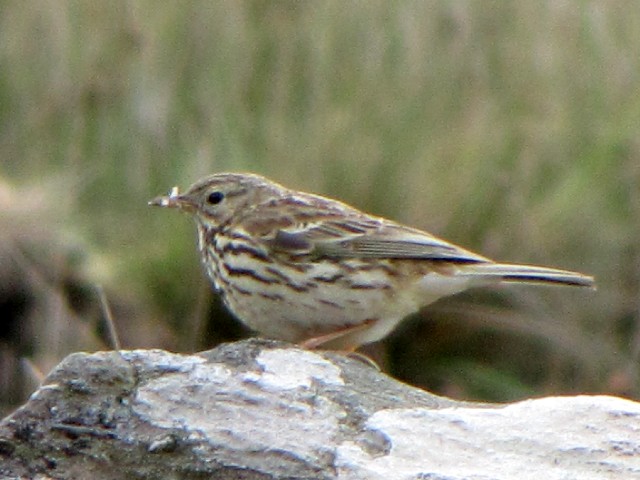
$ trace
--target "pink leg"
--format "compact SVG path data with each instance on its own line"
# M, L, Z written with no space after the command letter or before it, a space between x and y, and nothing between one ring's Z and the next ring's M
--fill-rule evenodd
M351 333L367 329L376 321L371 319L354 326L349 326L333 332L319 336L310 338L300 343L303 348L314 349L323 344L331 341ZM354 351L360 345L353 345L340 350L348 352Z

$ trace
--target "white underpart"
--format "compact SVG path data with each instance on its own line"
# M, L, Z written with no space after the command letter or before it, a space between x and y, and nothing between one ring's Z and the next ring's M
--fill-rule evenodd
M419 282L419 286L423 292L429 296L437 297L433 301L438 298L455 294L463 291L472 286L472 278L466 276L450 275L442 275L434 272L434 273L425 274Z

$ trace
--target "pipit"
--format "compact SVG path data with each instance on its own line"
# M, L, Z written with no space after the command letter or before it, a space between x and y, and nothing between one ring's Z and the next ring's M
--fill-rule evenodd
M594 287L594 277L575 272L540 266L498 263L422 231L382 218L366 214L344 203L317 195L291 190L255 174L221 173L200 179L183 194L175 186L169 195L155 198L148 204L178 209L192 215L196 220L201 261L210 279L231 312L252 329L266 337L298 343L306 347L350 350L385 337L408 315L444 296L452 295L472 287L491 285L502 282L533 283Z

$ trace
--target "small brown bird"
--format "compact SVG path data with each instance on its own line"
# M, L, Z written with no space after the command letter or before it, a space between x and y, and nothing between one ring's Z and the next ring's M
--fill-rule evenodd
M222 173L202 178L181 195L175 186L169 195L153 199L148 204L179 209L194 216L197 225L199 249L205 270L229 309L248 326L266 337L299 343L310 348L321 346L333 349L350 350L385 337L408 315L444 296L452 295L472 287L489 285L504 282L558 284L587 287L594 287L593 277L574 272L538 266L498 263L423 232L382 218L369 215L336 200L288 189L263 177L254 174Z

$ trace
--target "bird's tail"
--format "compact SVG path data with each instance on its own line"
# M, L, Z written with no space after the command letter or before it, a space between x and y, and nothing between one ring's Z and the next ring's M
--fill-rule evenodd
M466 276L483 278L488 280L493 279L509 282L553 284L595 288L595 279L591 276L576 272L557 269L553 268L529 265L483 262L484 263L467 264L461 273Z

